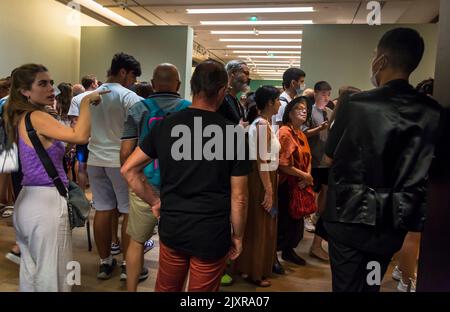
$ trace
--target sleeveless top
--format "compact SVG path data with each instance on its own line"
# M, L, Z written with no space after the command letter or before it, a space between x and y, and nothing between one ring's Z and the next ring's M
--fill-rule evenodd
M22 186L47 186L51 187L55 185L48 175L34 148L26 144L23 139L19 135L19 155L21 163L23 175ZM65 145L60 141L55 140L52 145L48 148L46 150L54 165L64 185L68 188L68 178L63 167L63 159L65 152Z
M267 122L267 126L270 133L270 145L268 148L267 143L266 130L262 127L259 132L257 126L260 120L266 120L258 116L249 127L249 142L250 160L256 160L258 155L261 159L260 151L258 151L259 144L263 144L262 151L267 150L268 154L270 162L266 164L266 171L273 171L277 170L279 162L279 152L281 147L280 143L278 139L278 135L271 126L269 122Z

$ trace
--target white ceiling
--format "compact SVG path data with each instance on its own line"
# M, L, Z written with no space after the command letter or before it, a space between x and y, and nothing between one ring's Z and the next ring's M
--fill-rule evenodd
M299 46L302 42L261 42L220 42L219 38L248 38L259 39L272 38L301 39L301 35L211 35L211 30L244 30L251 31L255 27L258 31L269 30L302 30L302 25L270 26L206 26L200 25L200 21L213 21L234 20L249 21L252 16L256 16L258 21L279 20L312 20L314 24L361 24L366 23L366 17L369 12L366 8L367 0L362 1L346 0L318 0L314 1L302 0L281 0L276 2L268 0L245 0L245 4L238 0L95 0L100 4L138 25L188 25L194 28L195 38L193 40L208 50L214 56L222 61L226 61L249 53L232 53L236 50L251 51L257 50L264 51L282 51L288 48L272 48L228 48L227 45L254 45L265 46L294 45ZM385 0L380 2L382 6L381 22L384 24L429 23L439 14L439 0ZM315 12L309 13L260 13L256 14L246 13L222 14L187 14L186 9L223 8L248 8L287 7L298 7L300 6L312 6ZM282 62L290 59L278 59L278 55L289 56L289 54L275 54L269 59L257 59L266 62L275 61ZM253 72L253 78L270 77L265 74L258 74ZM297 53L301 50L296 48ZM196 57L200 57L197 53Z

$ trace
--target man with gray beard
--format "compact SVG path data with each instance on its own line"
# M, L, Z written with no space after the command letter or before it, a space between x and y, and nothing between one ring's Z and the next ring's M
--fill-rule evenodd
M249 69L246 63L240 60L232 60L226 64L225 68L228 75L228 90L223 102L218 111L221 115L236 125L239 124L243 125L244 127L248 125L245 116L244 109L237 98L238 93L243 92L248 92L250 81L249 75L250 75Z

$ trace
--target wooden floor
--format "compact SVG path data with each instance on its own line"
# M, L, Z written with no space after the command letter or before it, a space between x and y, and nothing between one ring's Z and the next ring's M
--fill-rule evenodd
M286 270L286 275L282 276L276 275L271 279L273 285L268 288L260 288L248 283L237 276L232 286L222 287L220 291L254 292L273 291L316 292L326 292L331 291L331 275L329 265L316 259L309 257L308 251L312 241L312 234L305 232L305 237L296 250L307 261L307 265L302 267L293 264L282 262ZM101 281L96 278L99 261L95 246L92 252L88 252L86 229L74 229L73 234L73 252L75 260L80 262L82 271L81 284L72 289L77 292L118 292L126 290L125 284L119 281L119 268L115 269L113 276L109 281ZM11 218L0 220L0 291L18 291L19 266L4 257L14 243L15 236ZM145 266L149 268L149 278L140 284L138 290L145 292L153 292L158 266L159 245L157 236L154 236L156 247L145 255ZM392 264L382 284L382 291L395 291L396 282L391 279ZM116 260L121 260L123 255L118 255ZM92 211L91 220L94 215Z

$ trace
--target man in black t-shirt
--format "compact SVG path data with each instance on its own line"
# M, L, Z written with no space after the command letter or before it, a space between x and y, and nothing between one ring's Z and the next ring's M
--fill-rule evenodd
M242 241L246 219L247 199L247 176L250 171L249 161L241 156L246 144L234 144L230 146L230 138L226 136L226 128L231 126L238 132L244 132L240 126L236 127L216 112L223 100L227 86L227 75L222 65L213 61L206 61L197 66L191 81L193 100L191 108L173 114L156 124L142 143L129 158L122 168L122 173L135 193L151 205L155 216L160 216L160 254L158 274L155 291L181 291L189 271L189 291L218 291L222 274L228 258L236 259L242 251ZM150 159L159 159L161 178L161 204L149 185L143 179L142 169ZM230 232L230 218L233 232Z

